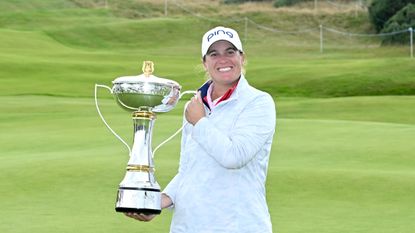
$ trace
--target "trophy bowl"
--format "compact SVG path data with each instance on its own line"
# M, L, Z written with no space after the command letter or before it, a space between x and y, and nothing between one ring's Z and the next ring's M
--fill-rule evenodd
M136 111L145 108L158 113L167 112L174 108L180 96L180 85L175 81L157 77L153 75L146 75L145 73L137 76L125 76L117 78L113 82L112 92L117 103L123 108L128 111Z

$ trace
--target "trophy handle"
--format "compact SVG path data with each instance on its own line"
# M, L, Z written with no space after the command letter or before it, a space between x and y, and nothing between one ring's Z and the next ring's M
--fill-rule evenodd
M162 142L153 150L153 155L152 153L153 159L157 150L166 143L170 141L172 139L178 134L182 131L182 129L189 123L186 123L180 127L175 133L166 139ZM197 93L197 91L189 90L191 91L185 91L180 94L179 99L181 99L183 95L190 94L196 95ZM185 108L186 110L187 105L186 103Z
M191 90L187 91L185 91L180 94L179 99L181 99L183 95L187 94L191 94L196 95L197 93L197 91Z
M99 115L101 119L105 125L115 137L123 143L127 148L129 152L130 157L131 155L131 149L129 145L111 128L106 121L101 112L99 107L97 95L97 90L99 87L107 89L112 93L112 92L111 88L105 85L103 85L95 84L95 90L94 94L95 100L95 105Z

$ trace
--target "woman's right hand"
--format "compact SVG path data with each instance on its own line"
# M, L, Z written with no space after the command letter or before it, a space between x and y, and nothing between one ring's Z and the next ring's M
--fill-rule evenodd
M150 221L156 216L155 214L147 215L140 213L131 213L129 212L124 214L129 217L137 220L146 222Z
M129 217L137 220L146 222L151 221L154 217L158 216L154 214L148 215L147 215L140 213L128 212L123 214ZM170 197L163 193L161 195L161 207L162 209L170 207L173 203Z

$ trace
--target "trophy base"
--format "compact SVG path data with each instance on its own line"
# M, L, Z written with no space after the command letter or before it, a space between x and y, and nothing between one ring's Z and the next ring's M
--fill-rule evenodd
M119 187L118 192L115 210L119 212L140 213L148 215L153 214L161 214L161 194L160 190L135 188L127 188Z

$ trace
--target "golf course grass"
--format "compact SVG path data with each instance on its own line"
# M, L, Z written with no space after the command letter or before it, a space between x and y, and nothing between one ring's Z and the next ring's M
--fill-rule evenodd
M112 8L96 7L99 1L92 1L44 0L0 2L0 86L0 233L90 232L168 232L172 212L168 209L149 223L137 222L114 211L117 188L125 173L128 151L105 127L97 114L93 97L95 83L109 85L118 76L140 74L142 60L154 60L155 75L175 80L186 90L195 89L205 80L200 63L200 38L204 31L217 24L234 25L244 35L244 22L212 22L193 16L170 4L171 16L163 16L163 1L143 1L141 8L132 1L125 1L129 9L118 0L112 1ZM252 85L269 93L274 97L277 109L277 127L270 159L267 181L267 198L274 231L280 233L413 233L415 228L415 143L415 60L408 57L408 46L381 47L376 39L343 38L328 34L325 53L320 53L318 34L284 35L264 31L249 24L245 47L248 60L246 77ZM189 7L219 20L217 13L226 19L248 16L257 22L289 30L297 23L309 28L322 20L333 27L370 32L365 13L344 12L315 14L304 11L256 11L232 11L229 5L221 11L217 0L213 6L202 8L193 4ZM132 139L131 114L119 108L105 89L99 89L98 93L101 110L109 124L129 143ZM173 178L178 168L180 141L179 135L157 151L155 156L156 178L163 188ZM181 127L184 99L170 113L158 114L153 133L153 148Z

